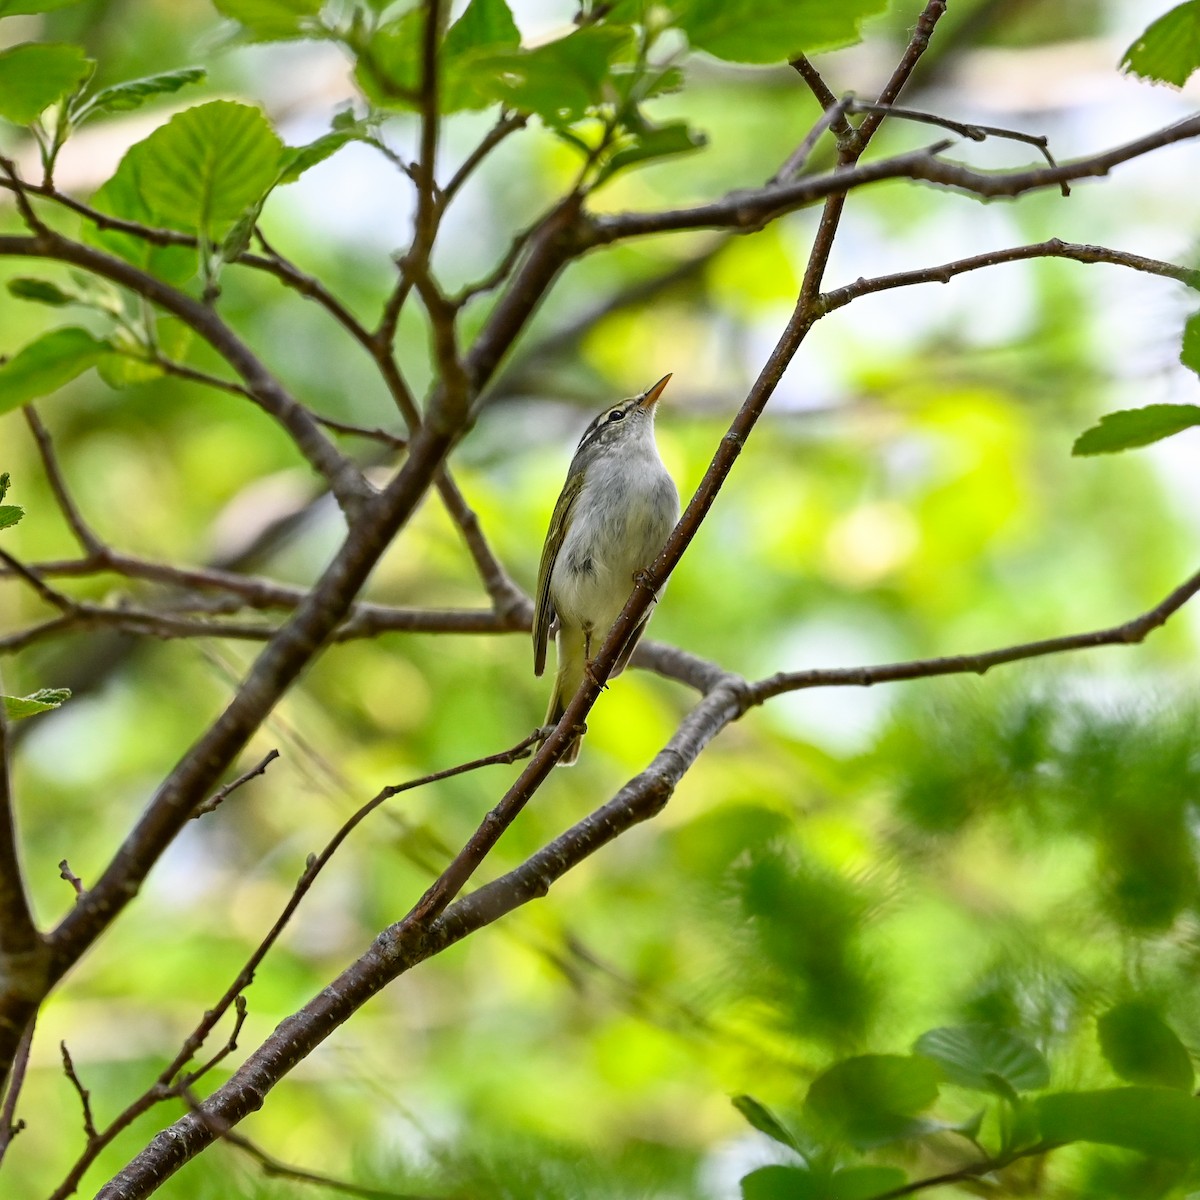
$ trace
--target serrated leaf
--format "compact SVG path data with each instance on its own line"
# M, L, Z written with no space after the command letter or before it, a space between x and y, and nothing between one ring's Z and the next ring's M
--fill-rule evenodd
M95 63L86 57L81 47L67 44L39 43L25 43L0 52L0 116L18 125L29 125L47 108L75 90L91 73Z
M214 6L220 14L238 22L245 28L251 40L262 41L288 40L310 36L316 29L315 19L321 10L324 0L213 0Z
M660 126L648 125L638 133L636 142L612 155L599 177L602 182L622 170L640 163L688 152L703 147L707 140L704 135L694 130L684 121L673 121Z
M54 307L61 307L78 301L78 295L63 290L58 284L48 280L32 277L17 277L7 281L6 287L10 294L17 298Z
M1180 1039L1151 1004L1132 1000L1118 1004L1101 1016L1097 1025L1102 1052L1116 1074L1129 1083L1164 1086L1191 1092L1194 1084L1194 1071L1190 1055Z
M484 108L495 102L492 93L485 85L489 67L486 60L494 54L517 49L520 45L520 35L506 0L471 0L461 16L448 30L442 46L439 108L446 114Z
M1085 1092L1057 1093L1040 1097L1034 1104L1041 1140L1052 1143L1087 1142L1122 1147L1160 1158L1190 1160L1200 1156L1200 1101L1188 1094L1170 1088L1128 1087Z
M1156 404L1139 409L1118 411L1102 416L1098 425L1087 430L1077 438L1072 448L1072 456L1087 456L1106 453L1113 453L1147 445L1180 432L1200 423L1200 407L1192 405Z
M424 11L418 8L410 10L376 30L365 47L359 53L355 69L355 78L364 94L374 105L387 108L413 108L417 107L420 82L421 40L424 27Z
M47 332L23 348L0 368L0 414L9 411L56 390L96 364L109 347L82 328L66 327Z
M914 1052L937 1062L948 1081L973 1090L999 1094L1010 1100L1017 1091L1042 1089L1049 1084L1049 1068L1042 1054L1022 1037L1003 1029L985 1023L933 1029L920 1036L913 1047Z
M145 160L137 182L143 198L159 224L196 233L217 243L250 206L260 202L277 178L285 148L260 109L230 101L216 100L185 110L154 131L143 142Z
M6 718L12 720L25 718L58 708L71 697L71 690L65 689L43 689L27 697L19 697L1 696Z
M21 507L12 505L4 505L0 504L0 529L6 528L14 525L20 521L24 515L24 511Z
M80 0L0 0L0 18L9 16L37 14L51 11L76 4Z
M0 503L4 500L11 485L11 477L9 472L0 473Z
M940 1075L937 1065L924 1056L864 1055L843 1060L829 1069L811 1083L805 1102L805 1114L817 1126L862 1148L922 1135L931 1128L914 1117L937 1098Z
M1148 80L1181 87L1200 64L1200 0L1186 0L1153 22L1125 52L1121 60L1121 68Z
M627 29L593 26L579 29L564 37L530 50L493 56L487 60L488 76L486 84L493 98L518 111L535 114L551 125L564 124L578 119L605 99L605 83L611 68L626 52L630 44L630 33Z
M185 86L203 81L207 74L205 69L200 67L187 67L128 81L102 89L91 96L81 105L75 119L79 122L93 115L104 113L134 111L155 97L175 93Z
M731 1097L731 1103L753 1128L793 1150L799 1152L799 1147L794 1137L766 1106L749 1095L742 1094Z
M866 18L884 12L889 0L839 0L838 4L822 0L677 0L670 7L674 15L674 24L685 32L692 46L727 61L763 64L784 62L798 55L850 45L861 40L861 22Z

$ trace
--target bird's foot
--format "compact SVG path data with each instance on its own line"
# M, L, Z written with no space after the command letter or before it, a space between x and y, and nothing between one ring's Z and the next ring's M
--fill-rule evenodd
M601 691L608 691L608 683L598 678L594 671L591 659L585 661L584 666L584 672L588 679Z

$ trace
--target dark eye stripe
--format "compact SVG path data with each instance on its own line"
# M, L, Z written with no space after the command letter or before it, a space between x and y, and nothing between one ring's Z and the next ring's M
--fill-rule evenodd
M593 440L599 431L611 421L623 419L637 402L636 397L632 400L626 400L600 414L592 421L584 432L578 445L576 453Z

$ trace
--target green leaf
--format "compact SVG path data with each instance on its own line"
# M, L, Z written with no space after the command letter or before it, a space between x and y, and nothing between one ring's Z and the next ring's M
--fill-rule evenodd
M1033 1046L1015 1034L983 1023L962 1026L937 1028L924 1033L914 1044L913 1051L937 1062L949 1082L975 1090L1001 1094L1009 1099L1010 1092L1043 1089L1049 1082L1049 1068L1042 1054Z
M1121 68L1146 79L1181 87L1200 64L1200 0L1186 0L1153 22L1125 52L1121 60Z
M12 505L0 505L0 529L6 528L14 525L20 521L24 515L24 511L21 507Z
M1034 1103L1042 1140L1053 1143L1088 1142L1122 1147L1156 1157L1189 1160L1200 1156L1200 1102L1190 1095L1170 1088L1129 1087L1086 1092L1060 1093L1042 1096Z
M838 4L823 0L677 0L672 6L675 24L686 33L692 46L727 61L766 64L786 61L804 53L851 45L861 40L861 21L885 10L889 0L839 0Z
M755 1170L740 1180L742 1200L817 1200L820 1195L820 1181L806 1168L795 1166L772 1165Z
M232 19L244 26L251 40L264 41L287 40L306 37L319 30L315 19L321 10L324 0L213 0L214 6L221 15Z
M423 9L410 10L376 30L365 47L359 53L355 70L355 78L366 97L375 105L387 108L416 108L419 101L421 45L424 22Z
M91 73L95 63L86 57L81 47L67 44L25 43L0 52L0 115L15 124L27 125L33 122L44 110L76 89Z
M54 307L61 307L78 301L78 296L61 288L58 284L48 280L32 277L17 277L7 281L6 286L10 294L17 298Z
M471 0L462 15L448 30L442 46L439 108L445 113L485 108L494 102L493 92L485 85L492 68L487 61L494 54L519 49L521 37L506 0Z
M1192 314L1185 323L1180 354L1180 362L1195 373L1200 374L1200 312Z
M826 1194L829 1200L867 1200L905 1185L907 1177L904 1171L898 1168L883 1166L860 1166L845 1168L834 1172Z
M353 128L336 129L303 146L284 148L278 185L294 183L304 172L329 158L349 142L362 139L367 136L366 126L356 122Z
M644 129L638 131L636 143L612 155L599 177L601 182L628 167L651 160L685 153L704 146L707 140L704 135L694 130L684 121L673 121L660 126L646 124Z
M843 1060L827 1070L811 1083L805 1102L806 1116L830 1134L845 1138L860 1149L919 1135L928 1128L912 1118L936 1100L940 1075L937 1065L924 1056L864 1055Z
M1072 448L1072 456L1084 456L1117 452L1146 445L1175 434L1200 423L1200 407L1193 405L1155 404L1138 409L1113 412L1101 417L1099 424L1087 430L1077 438Z
M58 708L72 696L70 689L43 689L26 697L2 696L5 718L12 720L25 718Z
M9 472L0 473L0 503L4 500L11 485L11 477Z
M751 1096L743 1094L731 1097L731 1103L752 1127L778 1142L799 1153L799 1147L794 1137L769 1109Z
M594 26L579 29L564 37L531 50L493 56L488 61L488 86L494 99L500 100L515 110L535 114L551 125L570 123L584 116L588 109L601 103L605 97L605 84L612 66L630 45L630 34L627 29Z
M85 101L74 115L76 124L95 114L136 110L150 100L160 95L173 94L189 84L202 82L206 77L206 69L199 67L189 67L160 73L110 86L97 92Z
M1098 1019L1098 1033L1103 1054L1116 1073L1123 1079L1135 1084L1158 1085L1191 1091L1194 1083L1194 1071L1190 1056L1179 1038L1153 1006L1143 1001L1132 1000L1116 1005Z
M147 161L140 179L141 191L149 207L164 224L202 234L210 241L218 241L247 208L259 202L276 180L285 148L259 108L218 99L181 112L145 139Z
M9 16L35 14L47 12L72 5L80 0L0 0L0 18Z
M48 332L26 346L0 368L0 414L9 411L56 390L94 365L109 346L82 328L66 327Z

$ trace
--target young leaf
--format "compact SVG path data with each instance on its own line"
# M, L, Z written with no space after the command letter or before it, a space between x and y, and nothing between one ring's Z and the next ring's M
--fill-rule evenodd
M843 1137L860 1148L918 1135L926 1130L913 1117L937 1099L939 1070L933 1062L923 1056L863 1055L838 1062L812 1082L806 1098L804 1111L810 1119L833 1135Z
M485 83L489 67L485 61L490 55L519 49L521 37L506 0L471 0L462 15L448 30L442 46L440 90L440 108L445 113L484 108L495 101Z
M314 19L319 13L324 0L213 0L214 6L222 15L237 21L244 26L251 40L260 41L288 40L307 37L317 29Z
M1200 64L1200 0L1186 0L1155 20L1125 52L1121 60L1121 68L1146 79L1181 87Z
M0 529L6 528L14 525L20 521L24 515L24 511L21 507L13 505L0 505Z
M12 720L25 718L58 708L71 697L71 689L42 689L27 697L1 696L0 700L3 704L5 717Z
M336 129L303 146L284 148L278 185L294 183L304 172L329 158L349 142L362 139L368 134L365 126L356 122L353 128Z
M219 99L182 111L127 152L126 159L136 154L135 185L155 224L198 233L211 242L218 242L249 206L259 203L277 179L285 148L260 109Z
M629 30L604 26L592 26L579 29L568 35L530 50L493 56L487 62L489 78L487 84L492 96L519 111L535 114L551 125L569 123L582 117L588 109L604 100L604 84L612 65L628 48L630 36Z
M1087 430L1077 438L1072 448L1072 456L1084 456L1117 452L1146 445L1175 434L1200 423L1200 407L1193 405L1155 404L1138 409L1113 412L1101 417L1099 424Z
M743 1094L731 1097L731 1103L751 1126L776 1141L799 1153L799 1147L795 1138L779 1120L762 1104L751 1096Z
M32 277L18 277L7 281L6 286L10 294L17 298L54 307L60 307L77 302L78 298L75 294L66 291L53 281Z
M1101 1016L1098 1021L1098 1032L1103 1054L1116 1073L1123 1079L1136 1084L1160 1085L1191 1092L1194 1082L1194 1071L1190 1056L1179 1038L1151 1004L1134 1000L1120 1003Z
M416 108L419 100L421 39L424 27L424 11L419 7L404 13L398 18L385 24L375 31L367 45L359 53L355 70L355 78L366 97L375 105L387 108Z
M0 115L15 124L29 125L48 107L75 90L90 74L94 66L93 60L87 58L79 46L65 44L25 43L0 52Z
M0 473L0 503L4 500L11 485L11 477L9 472Z
M1034 1105L1042 1141L1059 1143L1081 1141L1122 1147L1160 1158L1190 1160L1200 1156L1200 1101L1178 1090L1152 1087L1129 1087L1086 1092L1060 1093L1041 1096Z
M938 1063L948 1081L973 1090L995 1093L999 1091L1007 1097L1012 1092L1041 1089L1049 1084L1049 1069L1041 1053L1022 1038L1001 1028L983 1024L938 1028L921 1035L913 1046L914 1053L922 1055Z
M688 152L706 145L705 136L689 127L686 121L673 121L660 126L648 125L638 132L636 143L613 154L600 175L600 181L607 179L619 171L642 162Z
M0 414L9 411L56 390L94 365L109 346L82 328L66 327L47 332L23 348L0 368Z
M206 69L199 67L187 67L128 81L102 89L85 100L73 114L73 119L76 125L91 116L102 113L133 111L139 108L148 101L160 95L172 94L189 84L201 82L206 78Z
M889 0L840 0L836 4L823 0L677 0L673 7L676 25L684 31L693 47L729 61L764 64L788 61L799 54L849 45L860 41L862 19L885 11Z

